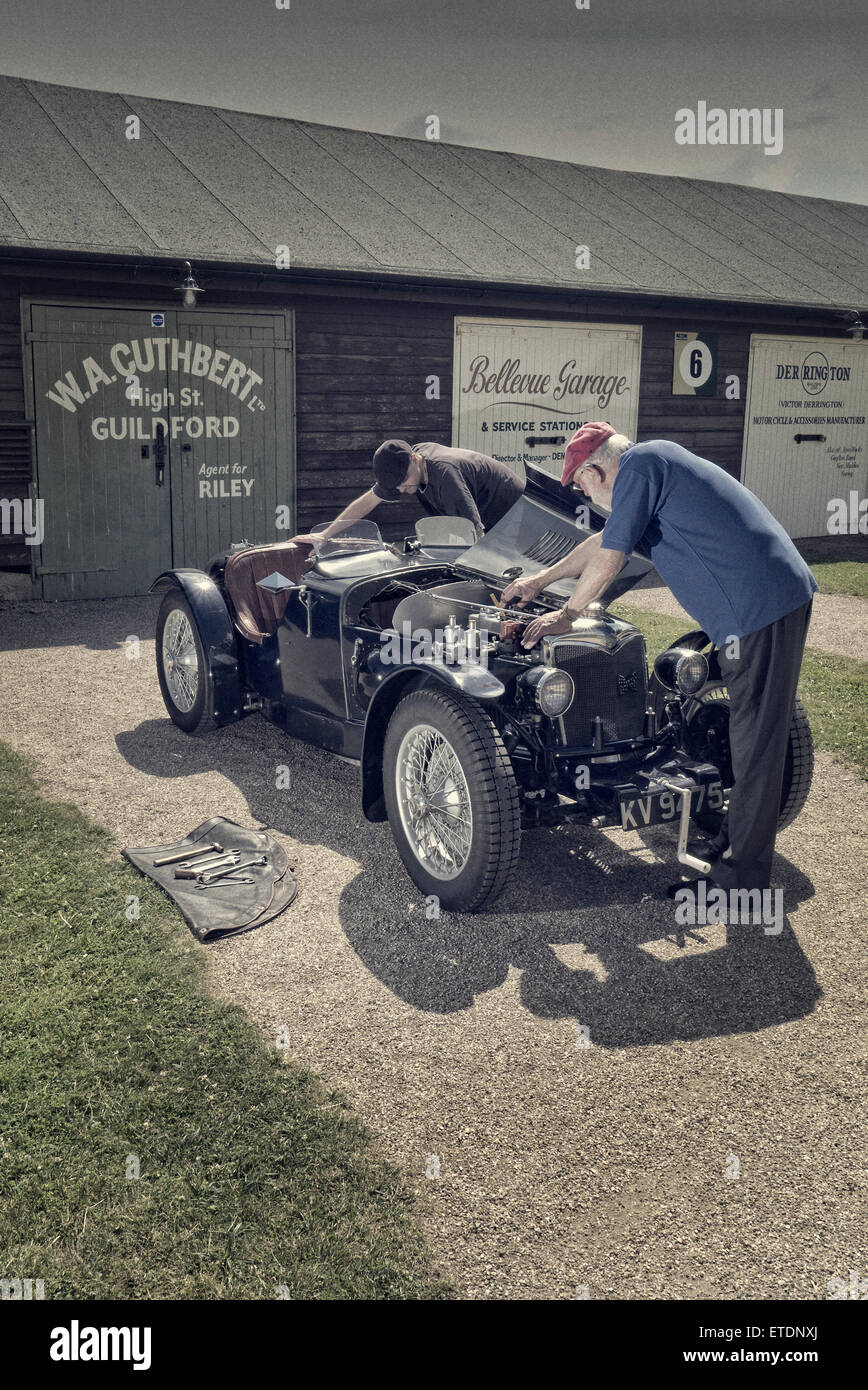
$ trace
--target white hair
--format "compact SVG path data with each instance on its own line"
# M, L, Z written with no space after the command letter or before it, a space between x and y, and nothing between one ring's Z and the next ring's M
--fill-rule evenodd
M623 453L630 445L630 441L628 437L622 434L615 433L603 442L590 456L585 465L592 464L599 466L604 472L611 467L618 464Z

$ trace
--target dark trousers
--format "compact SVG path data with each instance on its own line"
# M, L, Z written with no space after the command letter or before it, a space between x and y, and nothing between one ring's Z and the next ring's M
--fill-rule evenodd
M769 888L792 713L812 605L810 601L769 625L739 639L739 657L727 657L725 646L719 650L720 665L731 703L729 734L734 778L725 819L716 841L722 845L728 843L732 854L713 863L711 879L726 890Z

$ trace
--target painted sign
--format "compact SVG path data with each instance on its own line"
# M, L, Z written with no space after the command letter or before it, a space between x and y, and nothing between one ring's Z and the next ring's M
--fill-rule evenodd
M620 432L636 438L642 329L637 326L473 318L456 318L453 387L453 445L483 451L522 474L528 462L559 478L567 444L574 431L588 421L607 420Z
M742 481L761 498L793 537L819 536L827 533L830 501L847 497L852 488L863 498L868 492L868 344L840 339L793 338L753 335L751 345Z
M35 300L31 307L32 375L39 487L46 499L46 534L35 573L46 597L98 597L142 591L167 563L201 566L232 541L274 536L278 504L294 515L291 424L291 363L285 314L210 310L143 311L130 307L48 305ZM152 327L154 317L163 317L164 325Z
M717 335L703 332L689 331L676 331L674 337L673 372L672 395L715 396L717 392L717 356L718 342Z
M125 413L117 413L117 392L108 394L108 408L116 413L99 414L90 407L89 431L97 442L132 440L235 439L241 431L241 407L252 413L266 410L266 404L257 390L264 378L242 359L200 340L152 336L116 342L99 356L85 355L76 369L69 369L46 393L47 399L72 414L122 380ZM239 461L211 466L201 462L197 494L202 499L249 495L255 479L214 475L245 474L249 467ZM205 390L181 381L206 380L226 392L226 413L204 413ZM167 372L172 374L177 389L163 385ZM152 379L160 384L151 387L144 383ZM127 413L130 406L137 408L136 413Z

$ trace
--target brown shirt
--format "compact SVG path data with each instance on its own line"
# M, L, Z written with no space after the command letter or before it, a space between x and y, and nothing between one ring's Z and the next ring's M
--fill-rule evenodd
M506 465L477 451L446 446L431 441L413 445L413 451L426 459L427 485L414 493L420 504L430 514L444 516L460 516L472 521L478 536L495 525L515 503L524 491L524 482Z

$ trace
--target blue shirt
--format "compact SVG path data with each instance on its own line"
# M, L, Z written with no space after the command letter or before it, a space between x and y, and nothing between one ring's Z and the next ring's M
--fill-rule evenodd
M819 585L782 526L752 492L719 466L670 441L656 440L630 446L622 455L612 494L612 512L602 532L602 548L630 553L635 550L649 558L672 593L718 647L732 636L743 637L781 618L810 600Z

